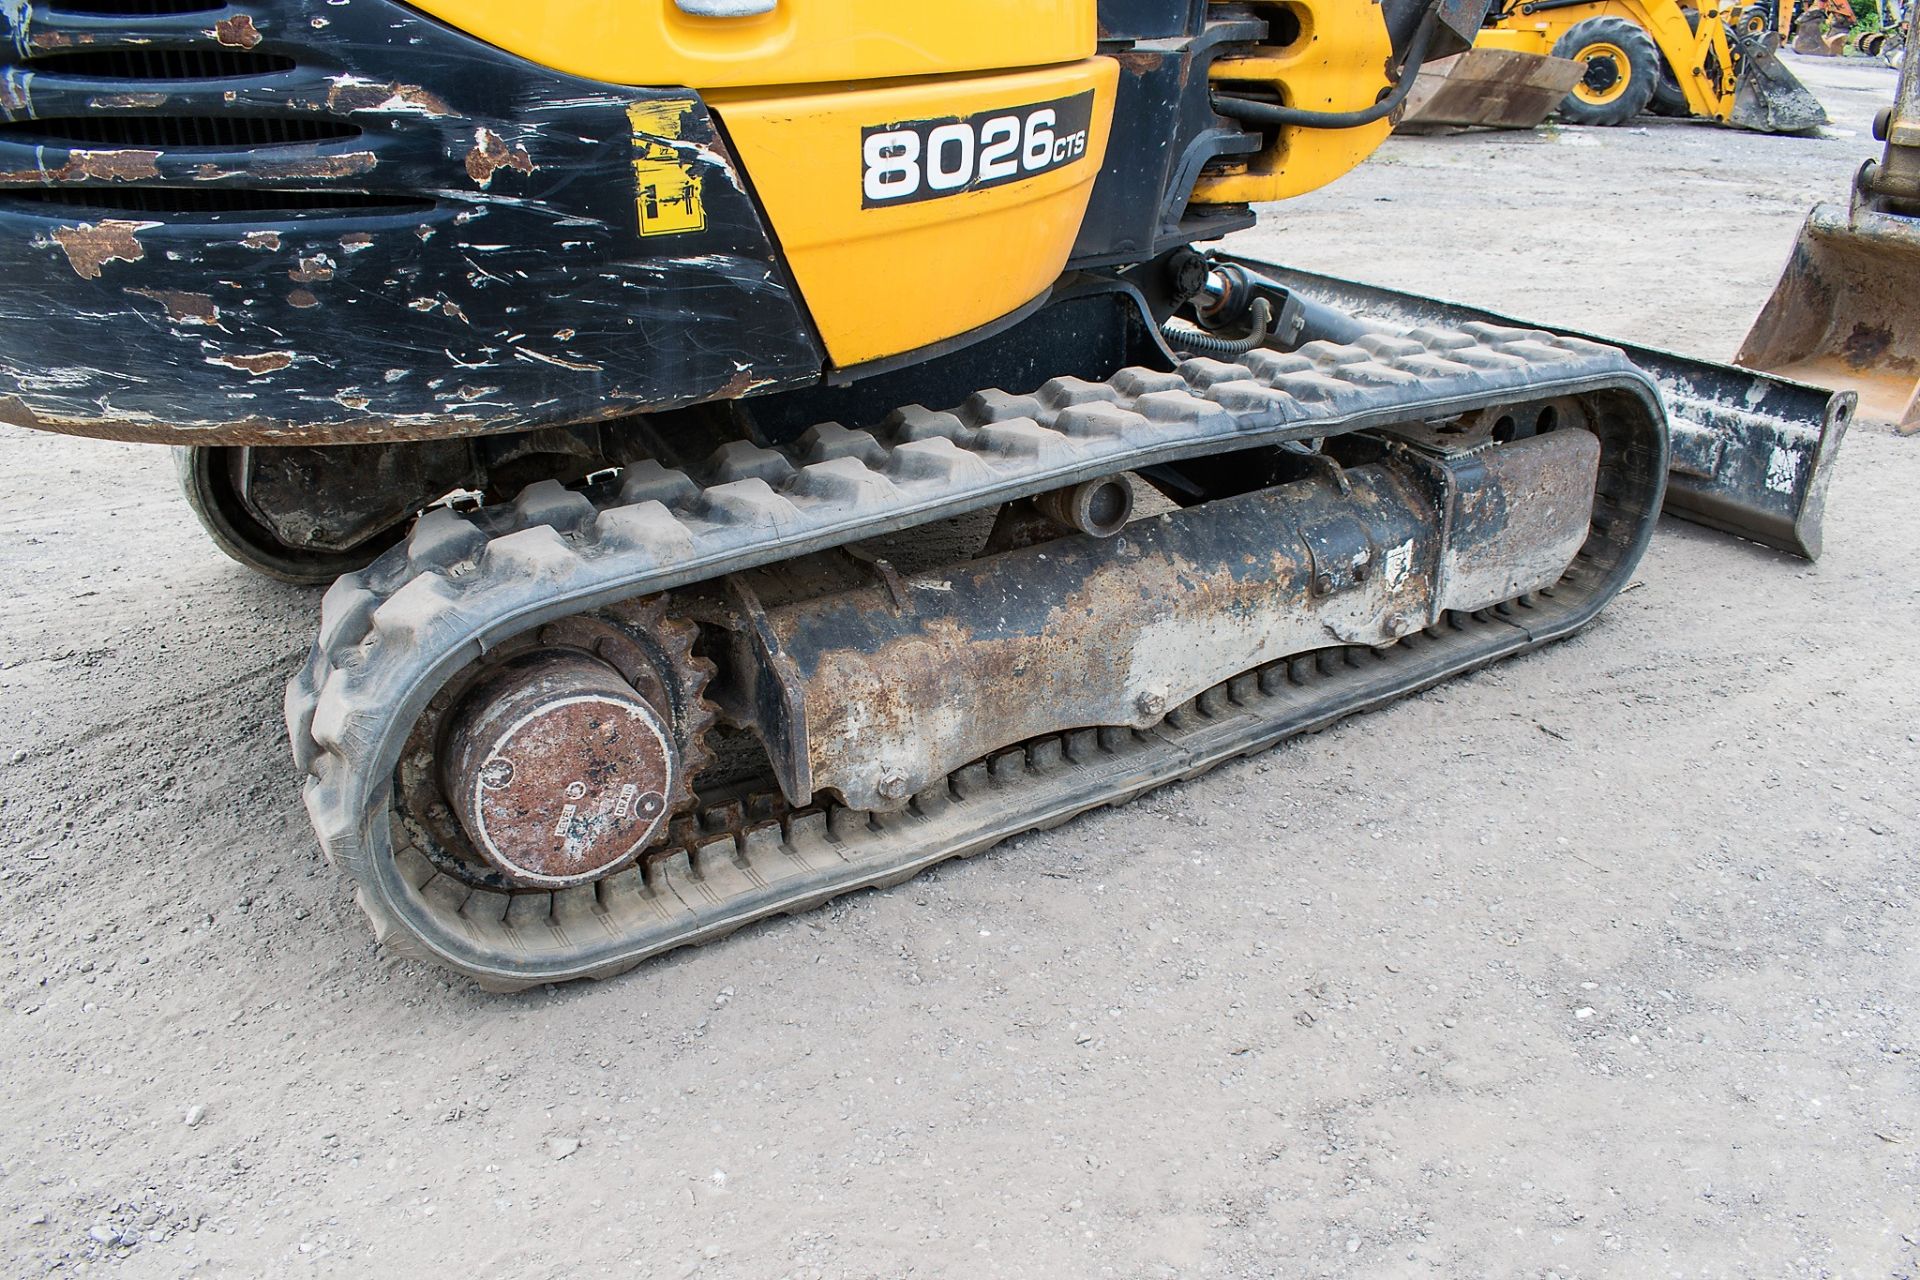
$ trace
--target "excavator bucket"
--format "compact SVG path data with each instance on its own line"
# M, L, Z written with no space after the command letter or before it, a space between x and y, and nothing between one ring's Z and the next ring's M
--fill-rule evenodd
M1920 59L1902 64L1894 104L1875 120L1875 135L1886 144L1880 161L1868 161L1857 174L1848 206L1820 203L1809 214L1776 289L1749 331L1736 358L1739 364L1858 393L1862 412L1873 419L1893 422L1903 434L1920 430L1920 257ZM1909 12L1906 45L1920 45L1920 5Z
M1473 48L1462 54L1430 62L1421 69L1397 128L1409 132L1460 127L1530 129L1540 125L1581 78L1584 65L1573 60L1502 49Z
M1812 93L1781 63L1777 55L1778 35L1770 33L1755 37L1730 30L1730 38L1740 43L1742 55L1734 96L1727 123L1740 128L1766 133L1785 134L1810 132L1829 122L1827 113Z
M1857 391L1863 416L1895 423L1904 434L1920 431L1920 404L1916 404L1916 378L1920 378L1920 219L1824 203L1815 206L1805 222L1778 285L1751 328L1735 358L1738 364L1821 385Z

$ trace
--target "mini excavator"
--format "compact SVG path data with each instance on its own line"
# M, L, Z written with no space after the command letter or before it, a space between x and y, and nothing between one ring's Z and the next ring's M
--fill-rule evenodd
M1465 0L977 0L965 5L783 0L3 0L0 13L0 421L38 430L176 446L186 498L220 549L271 578L326 585L314 646L286 693L288 731L313 827L384 943L498 989L599 975L1108 806L1578 630L1629 580L1663 509L1805 556L1816 553L1825 481L1851 402L1782 379L1620 346L1208 250L1272 203L1334 181L1378 147L1422 62L1470 46L1486 14Z

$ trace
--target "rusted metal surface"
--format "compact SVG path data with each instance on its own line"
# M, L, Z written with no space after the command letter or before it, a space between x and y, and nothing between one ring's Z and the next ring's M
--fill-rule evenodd
M1410 132L1459 127L1530 129L1540 125L1581 79L1585 67L1577 61L1509 50L1475 48L1454 57L1432 60L1423 65L1395 128Z
M1858 393L1862 415L1896 425L1904 432L1920 431L1920 406L1915 397L1920 375L1920 222L1904 216L1822 203L1811 210L1774 291L1755 320L1735 359L1739 364L1807 382Z
M579 652L537 654L506 668L468 693L449 730L443 761L444 789L471 844L515 885L558 886L594 878L631 860L651 841L668 817L669 800L679 785L680 766L667 720L609 664Z
M1736 127L1765 133L1790 134L1811 132L1830 122L1826 112L1817 98L1777 58L1778 36L1772 32L1756 37L1741 32L1736 25L1729 25L1728 36L1739 52L1739 69L1726 123Z
M858 809L890 810L959 764L1035 736L1087 725L1148 726L1216 681L1282 657L1339 644L1380 646L1425 628L1448 610L1475 610L1555 583L1587 537L1600 447L1593 433L1564 425L1544 435L1497 446L1485 434L1429 450L1398 442L1383 460L1340 470L1330 465L1311 479L1136 522L1111 539L1076 536L906 578L904 605L879 586L777 607L754 619L736 661L757 674L756 706L782 788L795 804L826 790Z
M271 0L217 11L117 17L16 0L0 6L0 422L77 434L177 444L335 444L474 436L579 422L818 381L823 361L736 165L697 94L585 82L511 57L389 0ZM705 226L676 234L642 236L634 188L634 148L668 149L704 192Z
M1108 537L1117 534L1130 519L1134 503L1132 489L1125 477L1104 477L1038 496L1034 501L1039 512L1062 527L1095 537Z
M1862 414L1895 424L1902 433L1920 432L1920 61L1909 56L1902 65L1894 103L1875 123L1876 134L1885 144L1881 160L1867 162L1857 173L1848 207L1822 202L1810 211L1773 294L1757 316L1735 359L1739 364L1858 394ZM1908 49L1920 44L1920 5L1909 15Z

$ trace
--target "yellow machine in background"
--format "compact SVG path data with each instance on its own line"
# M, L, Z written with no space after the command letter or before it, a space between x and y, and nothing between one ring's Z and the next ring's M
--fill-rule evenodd
M1562 103L1559 114L1573 124L1618 125L1647 110L1670 116L1690 116L1765 132L1805 132L1827 122L1824 109L1776 59L1777 32L1749 33L1742 10L1706 0L1697 8L1669 0L1496 0L1475 46L1568 58L1584 64L1584 76Z

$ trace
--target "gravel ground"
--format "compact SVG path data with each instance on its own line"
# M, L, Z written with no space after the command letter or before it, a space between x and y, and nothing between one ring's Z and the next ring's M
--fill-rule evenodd
M256 581L207 547L174 494L165 452L0 430L0 955L0 1252L7 1274L590 1276L1912 1276L1920 1271L1920 1030L1916 1026L1916 739L1920 443L1857 427L1842 454L1817 568L1669 521L1630 591L1581 637L1138 803L605 982L502 998L376 953L343 885L310 842L280 724L280 689L308 643L319 594ZM1752 137L1698 125L1397 140L1347 182L1276 210L1242 249L1724 359L1769 289L1808 202L1842 196L1891 73L1802 62L1837 123L1817 140Z

